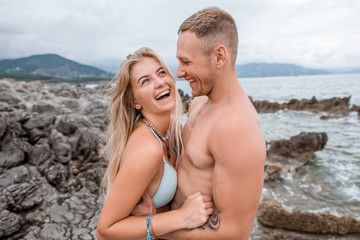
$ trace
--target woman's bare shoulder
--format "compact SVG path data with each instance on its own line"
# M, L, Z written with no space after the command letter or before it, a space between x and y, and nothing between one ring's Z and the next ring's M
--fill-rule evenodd
M127 159L131 159L132 162L141 162L145 160L149 163L156 164L160 164L163 156L163 151L162 147L160 143L152 133L146 126L142 126L144 127L140 127L133 131L129 138L124 151L124 161L127 161Z

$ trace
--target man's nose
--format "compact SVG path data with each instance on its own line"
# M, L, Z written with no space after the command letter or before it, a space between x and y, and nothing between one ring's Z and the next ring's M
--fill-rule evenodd
M181 65L179 64L178 68L177 69L177 77L180 78L184 78L185 76L185 71Z

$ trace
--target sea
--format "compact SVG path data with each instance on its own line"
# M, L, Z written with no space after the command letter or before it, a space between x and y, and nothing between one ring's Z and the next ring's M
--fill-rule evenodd
M283 110L272 113L259 113L263 133L266 141L288 139L303 132L325 132L329 138L323 150L315 152L316 157L308 162L301 170L302 175L291 172L284 176L282 181L272 184L271 188L266 183L261 196L270 195L281 203L283 207L291 211L295 209L314 213L321 212L329 213L338 216L350 216L360 221L360 117L357 112L351 112L348 116L323 120L320 117L323 113L312 113L308 111L298 111ZM350 106L355 105L360 106L360 74L332 74L330 75L320 75L250 78L240 78L239 81L246 92L254 101L259 100L282 103L295 99L310 99L314 97L319 100L334 98L350 97ZM191 97L191 89L187 81L178 80L175 86ZM87 84L88 88L94 87L98 84Z
M324 149L315 153L316 157L303 167L304 174L298 175L291 173L285 176L282 182L278 184L275 191L270 188L264 188L263 194L270 194L290 210L294 209L315 212L326 212L338 216L352 216L360 221L360 117L357 112L351 112L349 116L324 120L320 119L321 113L316 114L306 111L295 111L284 110L273 113L259 113L264 136L267 142L273 140L288 139L302 132L326 132L328 140ZM240 78L239 81L249 96L255 100L264 100L281 103L290 101L292 99L310 99L314 97L319 100L336 97L340 98L351 96L350 107L354 104L360 106L360 74L350 74L338 75L322 75L252 78ZM186 81L177 81L176 86L191 96L191 89Z

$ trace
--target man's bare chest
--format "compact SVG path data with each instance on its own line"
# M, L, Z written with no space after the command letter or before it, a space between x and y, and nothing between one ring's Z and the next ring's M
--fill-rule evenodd
M184 127L183 132L184 153L187 162L192 165L196 168L203 169L211 167L213 164L213 159L211 153L209 149L209 139L211 136L211 130L208 123L199 120L195 122L190 122Z

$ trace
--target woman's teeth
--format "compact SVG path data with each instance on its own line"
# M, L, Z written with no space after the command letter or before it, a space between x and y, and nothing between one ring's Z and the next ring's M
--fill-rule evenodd
M170 91L168 90L165 91L159 94L156 98L156 100L157 100L166 95L170 93Z

